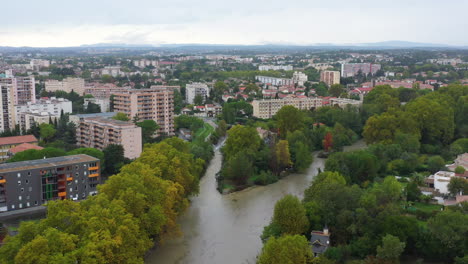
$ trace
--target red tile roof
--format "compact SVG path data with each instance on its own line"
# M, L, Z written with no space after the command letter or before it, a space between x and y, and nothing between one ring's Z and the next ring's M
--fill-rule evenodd
M28 143L23 143L19 145L10 149L9 152L13 154L27 150L32 149L40 150L44 148L42 147Z
M38 140L33 136L35 135L23 135L25 136L20 136L4 137L0 138L0 145L7 145L16 144L27 143L38 142Z

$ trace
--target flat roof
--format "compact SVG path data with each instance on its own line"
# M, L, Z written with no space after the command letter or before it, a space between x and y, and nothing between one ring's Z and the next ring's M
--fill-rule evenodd
M60 166L73 164L77 163L88 162L95 162L100 160L85 154L79 154L75 155L58 157L42 159L16 162L0 164L0 173L6 173L25 170L35 169L39 168Z
M25 143L38 142L37 138L33 135L23 135L25 136L20 136L2 137L0 139L0 145L4 145L17 144Z

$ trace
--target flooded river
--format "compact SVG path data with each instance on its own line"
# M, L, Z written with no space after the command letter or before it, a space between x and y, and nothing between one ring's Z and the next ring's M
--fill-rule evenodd
M302 198L303 192L309 185L319 168L323 170L325 160L315 157L314 161L304 174L292 174L272 185L254 187L235 193L227 195L221 195L216 189L215 174L220 170L222 158L220 152L216 151L215 156L211 162L204 177L200 183L200 194L192 199L192 203L186 213L180 217L179 221L183 234L180 238L168 241L151 252L146 259L146 264L216 264L220 263L227 264L255 263L256 257L261 250L262 244L260 237L264 226L268 224L272 216L275 203L285 195L290 194L296 195ZM345 148L347 150L364 148L364 143L360 141L352 146Z

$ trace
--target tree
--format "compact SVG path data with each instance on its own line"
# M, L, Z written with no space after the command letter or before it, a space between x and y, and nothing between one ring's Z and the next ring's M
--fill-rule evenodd
M447 187L451 195L454 196L461 194L467 194L468 192L468 180L465 179L460 177L452 177Z
M262 250L258 258L257 263L260 264L276 264L280 263L289 264L306 264L311 262L313 258L308 241L304 236L296 235L292 236L288 235L277 239L273 237L267 241Z
M246 184L248 179L253 175L254 171L253 164L247 153L242 151L238 152L228 160L226 165L222 172L223 177L234 182L238 186L242 186Z
M399 258L402 253L403 253L406 243L400 241L397 237L391 235L387 235L382 238L382 246L378 246L377 249L377 257L380 259L384 260L389 261L392 263L399 263Z
M339 97L344 91L344 86L340 84L335 84L331 85L331 86L329 90L330 95L335 97Z
M194 97L194 102L193 100L194 105L202 105L204 101L204 99L202 95L198 94Z
M41 139L45 142L47 142L55 136L56 130L52 124L42 123L39 127L40 131L40 135Z
M323 148L325 152L330 152L331 149L333 145L333 137L331 132L327 132L323 140Z
M274 150L275 152L275 162L278 173L282 171L286 168L292 165L289 149L288 141L286 140L280 140L275 146Z
M427 161L428 168L431 173L434 173L440 170L444 167L445 163L445 160L440 156L431 156Z
M122 112L119 112L115 114L115 115L111 118L115 120L126 121L130 121L130 119L126 114Z
M106 148L103 149L104 156L104 160L108 161L107 162L104 172L108 175L113 175L119 172L120 168L124 165L125 161L124 153L124 149L122 145L113 144L109 144Z
M241 151L245 151L247 153L252 153L257 151L260 146L261 140L255 128L240 125L236 125L227 131L228 137L226 141L224 148L223 146L223 151L227 158L228 159L232 157L236 154Z
M415 181L411 181L406 187L407 201L417 201L421 195L422 194L416 182Z
M277 120L280 136L285 139L289 132L293 132L302 128L303 124L304 116L302 112L298 109L291 105L287 105L282 107L276 114L274 118Z
M291 149L291 154L293 162L294 167L296 171L301 172L308 168L312 162L313 161L313 157L309 150L307 146L301 142L296 142L292 148Z
M457 166L454 171L456 174L464 174L466 170L463 166Z
M41 150L37 150L33 149L23 151L16 154L6 162L15 162L33 160L41 159L46 158L59 157L64 156L67 154L64 150L51 147L48 147Z
M159 127L157 123L153 120L143 120L145 121L137 122L136 125L140 127L141 127L142 134L142 138L143 144L151 142L155 133L158 129Z
M86 113L101 113L101 109L99 105L91 102L89 102L86 109Z
M290 195L286 195L275 204L274 215L273 213L272 223L278 227L282 234L294 235L298 234L302 234L306 232L309 226L309 224L304 207L297 197Z

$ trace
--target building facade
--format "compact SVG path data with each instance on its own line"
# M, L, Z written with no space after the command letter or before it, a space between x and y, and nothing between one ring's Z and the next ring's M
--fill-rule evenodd
M286 86L290 86L294 85L294 81L291 79L284 78L280 78L265 76L255 76L256 80L262 83L266 84L270 84L276 86L280 86L284 85Z
M360 72L365 75L374 74L379 70L381 69L381 65L379 64L365 63L343 63L341 66L341 76L345 78L348 77L353 77L359 73Z
M85 98L84 101L84 108L86 109L88 108L88 104L91 103L98 105L99 105L101 112L108 112L110 109L110 101L109 99L101 98L103 99L97 98Z
M260 118L267 119L272 118L283 106L290 105L302 110L308 110L313 108L317 108L322 106L322 98L286 98L284 99L256 100L252 101L253 111L253 116Z
M93 96L94 98L105 99L109 99L112 94L121 93L123 93L131 89L131 87L119 87L114 84L91 84L90 86L86 86L85 89L85 94L89 94Z
M68 199L75 200L82 200L89 196L97 194L97 185L101 183L100 168L100 163L99 159L83 154L68 156L44 159L9 163L0 165L0 212L10 211L42 205L47 203L48 201Z
M38 126L41 124L45 123L49 124L49 123L59 119L61 115L57 115L46 112L32 111L30 112L22 112L18 114L17 118L17 122L20 127L21 131L26 131L30 129L34 126Z
M0 101L0 106L2 110L2 112L0 116L0 132L7 130L13 129L15 127L16 119L16 114L14 110L13 97L14 99L12 86L3 84L0 84L0 94L1 92Z
M259 67L259 71L266 71L273 70L277 71L278 70L291 71L293 70L293 66L291 65L260 65Z
M323 82L329 86L336 84L340 84L340 72L338 71L322 71L320 74L320 81Z
M297 71L293 73L293 75L292 79L294 83L300 85L298 86L303 86L305 82L309 81L308 80L308 76L305 74Z
M140 120L154 120L159 126L158 135L174 135L174 88L169 86L152 86L148 89L133 89L123 93L116 93L114 96L114 112L122 112L131 118L137 118Z
M124 156L130 159L134 159L140 156L142 149L142 139L141 128L130 122L115 120L111 118L95 117L91 117L87 118L81 118L80 122L77 128L76 139L77 137L77 144L81 147L94 148L102 150L111 144L123 145L124 150Z
M35 145L39 144L37 138L32 135L26 135L22 136L2 137L0 139L0 162L2 162L8 159L8 151L13 148L24 143L27 143Z
M61 98L52 97L50 98L43 98L36 101L36 103L29 102L26 104L20 105L16 105L15 108L16 115L19 116L20 113L33 112L46 112L52 115L59 116L63 112L64 114L68 113L72 113L72 102L67 99Z
M83 95L85 91L85 83L84 79L80 78L74 78L68 77L61 81L53 80L49 80L45 82L45 87L46 91L50 92L63 91L70 93L72 90L80 95Z
M193 104L194 102L195 97L198 95L202 96L202 97L205 101L208 96L209 98L210 93L210 89L206 84L202 83L192 83L186 85L186 102L189 104Z

